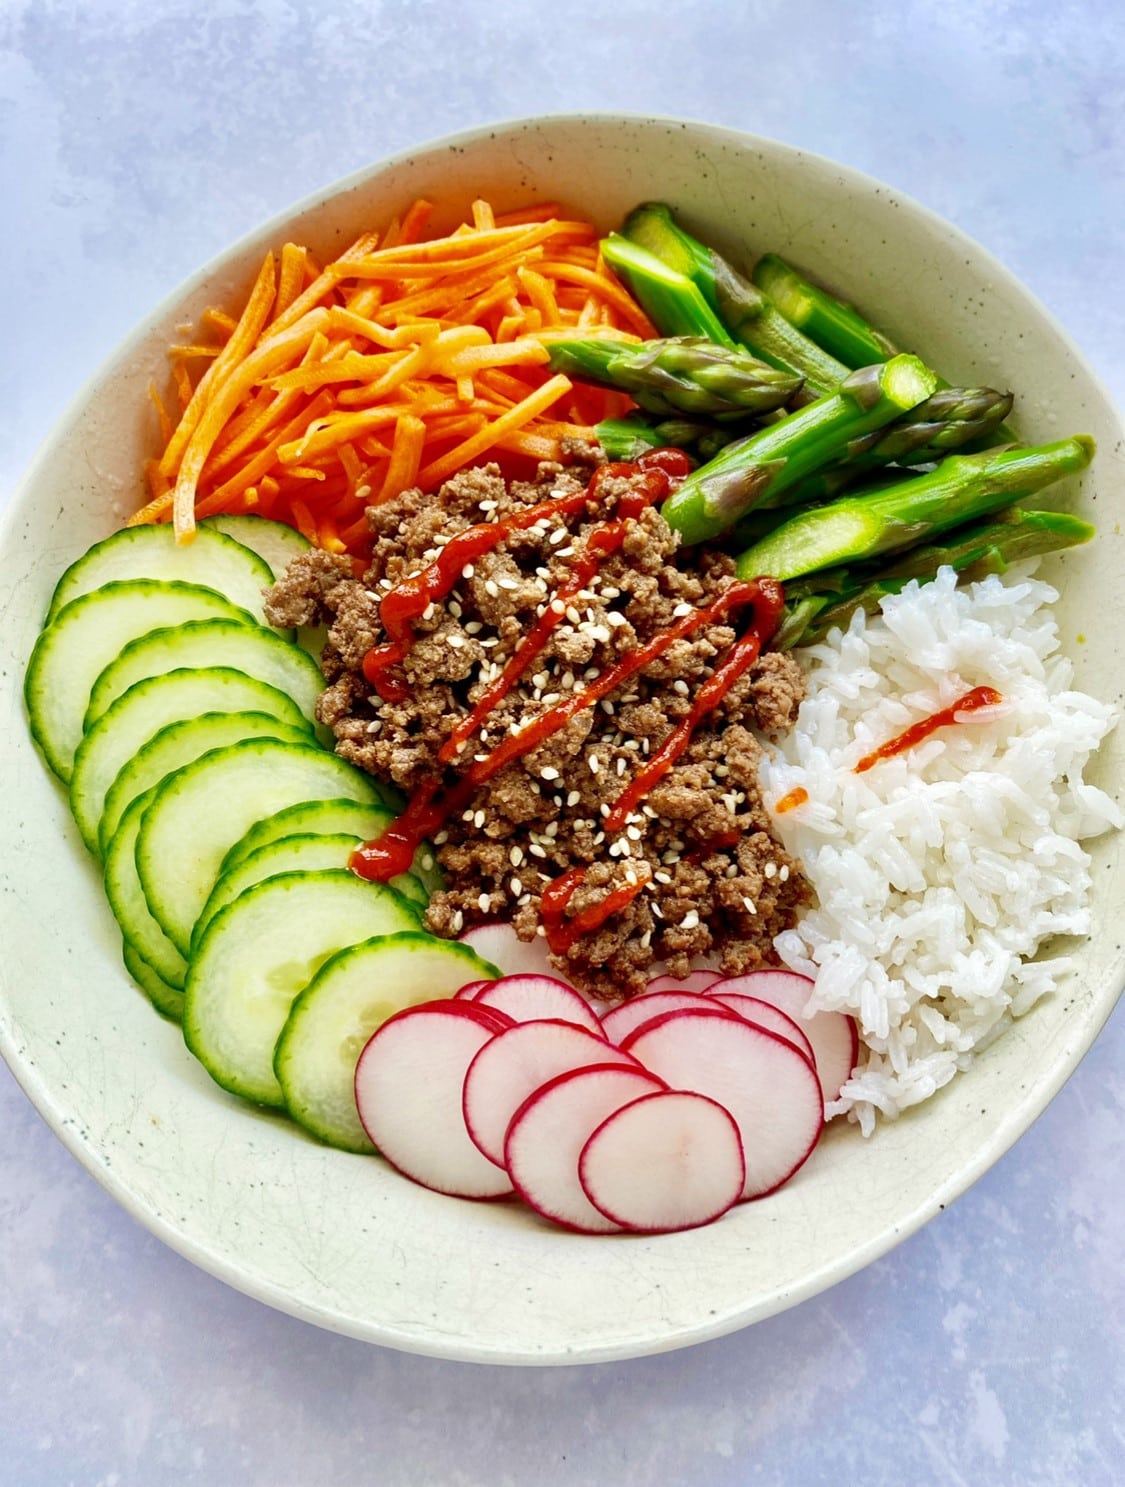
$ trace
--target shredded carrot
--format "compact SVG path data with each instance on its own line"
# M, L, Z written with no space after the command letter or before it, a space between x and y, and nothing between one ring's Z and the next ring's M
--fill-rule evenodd
M499 212L485 199L473 201L465 221L442 236L426 238L434 207L420 198L381 233L363 232L341 255L321 265L304 245L288 242L266 258L238 315L211 308L171 351L173 384L181 407L171 409L150 389L163 452L144 466L149 500L130 523L172 520L179 540L190 541L197 517L251 509L291 524L324 550L348 554L361 572L373 540L364 509L416 485L431 492L460 469L484 459L558 460L568 439L590 439L597 421L632 406L624 395L579 385L549 373L549 342L574 331L642 338L654 334L645 316L600 261L594 224L568 218L554 201Z

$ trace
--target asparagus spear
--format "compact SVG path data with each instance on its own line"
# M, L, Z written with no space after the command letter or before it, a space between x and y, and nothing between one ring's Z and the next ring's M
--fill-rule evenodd
M697 287L730 336L773 365L801 374L815 397L833 390L845 379L849 368L788 322L765 294L734 269L726 259L688 234L677 224L669 208L661 203L647 203L631 211L622 228L625 237ZM629 286L646 307L642 282L626 268ZM886 352L869 360L886 361Z
M1092 437L1082 435L1040 446L949 457L933 472L893 486L842 498L830 504L800 512L744 552L736 562L740 578L770 575L783 581L854 560L862 560L913 546L923 539L1013 503L1018 498L1087 467L1095 449Z
M644 410L667 417L684 413L713 418L743 418L769 412L784 405L802 385L802 378L763 363L739 348L726 348L700 336L685 336L638 343L611 337L546 341L551 371L629 392Z
M1016 562L1089 541L1096 531L1092 525L1070 514L1010 507L993 517L952 530L946 539L909 549L895 565L881 569L871 563L826 570L786 586L787 611L773 642L779 650L818 641L834 627L846 627L857 608L874 613L884 598L899 592L911 581L930 582L944 565L952 567L961 581L970 582L995 573L1003 573Z
M804 477L838 460L851 441L886 425L928 398L935 390L936 378L916 357L903 355L883 364L849 373L837 390L793 414L722 450L716 457L690 474L664 505L661 512L686 543L693 544L718 535L752 509L781 505L786 492Z
M944 387L885 430L879 430L853 441L838 465L811 475L790 491L785 504L799 505L832 498L869 472L893 462L902 465L938 462L949 452L996 431L1012 407L1013 395L986 388L961 389Z
M855 309L808 280L776 254L770 253L759 259L752 273L752 282L771 299L782 315L793 325L804 332L827 352L849 367L858 367L885 360L897 353L897 349L889 339L866 322Z
M736 344L699 288L693 280L648 251L619 235L611 233L600 245L603 258L626 284L661 334L667 336L703 336L731 349Z
M603 420L595 426L595 434L610 461L632 461L649 449L669 446L683 449L704 460L709 460L721 449L740 436L738 425L721 426L682 418L653 421L638 415L630 415L624 418Z

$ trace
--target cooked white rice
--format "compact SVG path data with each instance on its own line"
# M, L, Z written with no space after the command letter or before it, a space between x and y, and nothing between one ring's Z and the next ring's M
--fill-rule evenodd
M951 569L933 581L885 601L882 617L855 616L849 630L803 652L810 687L796 726L764 768L765 797L771 804L799 786L808 792L808 802L773 818L782 843L801 861L817 903L775 944L786 966L816 978L814 1005L855 1014L862 1037L860 1063L830 1113L848 1112L869 1135L878 1113L893 1117L941 1088L1012 1021L1054 988L1071 963L1065 952L1031 960L1047 937L1089 932L1089 857L1078 843L1122 822L1121 813L1105 793L1081 779L1084 765L1116 721L1112 709L1071 688L1072 666L1059 650L1051 587L1030 577L991 578L958 590ZM993 686L1005 699L858 775L853 766L872 749L981 684Z

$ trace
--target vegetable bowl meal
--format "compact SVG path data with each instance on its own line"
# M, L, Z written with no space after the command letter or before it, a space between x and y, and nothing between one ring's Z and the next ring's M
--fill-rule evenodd
M149 434L126 506L94 523L91 543L60 566L22 677L27 723L100 879L128 975L181 1044L175 1064L204 1120L270 1122L275 1183L289 1149L331 1153L332 1190L416 1192L502 1225L642 1246L654 1235L731 1231L757 1210L787 1224L838 1166L856 1173L882 1148L912 1160L898 1130L922 1130L1071 988L1097 919L1096 842L1123 824L1097 755L1116 724L1115 698L1081 683L1081 638L1059 613L1105 537L1073 495L1100 463L1094 425L1055 426L1043 440L1036 391L1026 425L1019 349L998 344L987 379L919 311L916 324L832 258L700 212L674 169L663 186L654 163L641 189L539 189L535 181L415 179L321 233L278 235L245 281L179 312L169 374L149 363Z

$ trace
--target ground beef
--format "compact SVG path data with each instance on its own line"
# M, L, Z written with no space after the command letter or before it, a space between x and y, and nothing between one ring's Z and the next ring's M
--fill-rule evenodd
M737 638L738 613L694 631L596 706L576 714L564 729L496 775L433 840L447 886L432 897L426 925L449 937L480 921L508 919L524 939L540 934L540 895L547 884L572 867L586 870L565 911L572 917L624 885L645 884L636 896L554 961L562 973L597 997L613 1000L639 992L658 961L678 975L704 956L732 975L775 962L771 939L790 925L809 894L803 877L772 836L758 791L759 737L791 726L804 689L801 672L786 655L767 652L735 685L621 832L605 832L602 819L636 767L690 711L692 696ZM470 709L565 580L601 508L514 534L467 569L453 591L416 622L413 645L393 675L407 683L405 701L380 701L360 669L368 649L385 641L378 605L387 590L431 561L451 535L473 524L503 518L526 505L584 490L590 467L543 465L533 482L507 484L495 466L462 472L435 497L414 490L369 512L375 552L362 582L353 579L349 563L315 551L297 559L271 593L267 611L274 624L330 624L322 662L328 684L317 709L343 757L408 793L442 770L436 755L454 725ZM677 534L649 507L567 611L544 651L467 746L465 760L479 754L675 622L678 616L712 601L734 578L730 557L706 550L679 555ZM629 486L628 476L604 476L598 501L611 505Z

